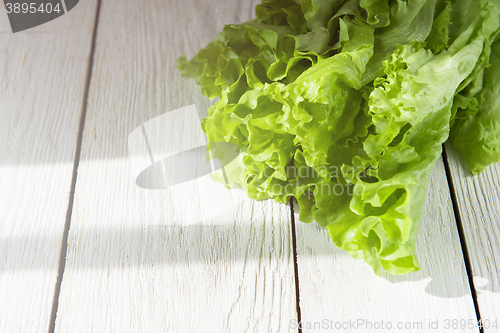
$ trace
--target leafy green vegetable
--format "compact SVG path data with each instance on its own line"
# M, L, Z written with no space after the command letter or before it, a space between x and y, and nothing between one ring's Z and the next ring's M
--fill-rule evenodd
M256 19L237 25L227 25L217 38L190 60L182 57L177 61L181 73L195 78L206 97L219 99L201 125L208 138L213 157L225 161L224 174L217 175L230 186L244 189L251 198L258 200L272 198L279 202L287 202L294 196L300 207L299 219L304 222L316 222L326 228L335 245L371 265L376 273L404 274L420 269L415 254L415 241L430 174L449 136L475 174L500 158L500 81L500 45L495 39L500 28L500 0L461 1L419 0L408 1L342 0L264 0L256 9ZM239 149L238 157L230 162L220 142L236 145Z
M477 96L471 99L467 105L457 114L455 124L451 132L451 140L461 154L473 173L477 174L483 171L486 166L499 160L500 156L500 75L500 44L497 40L492 47L493 56L492 58L491 67L485 70L484 77L484 86Z

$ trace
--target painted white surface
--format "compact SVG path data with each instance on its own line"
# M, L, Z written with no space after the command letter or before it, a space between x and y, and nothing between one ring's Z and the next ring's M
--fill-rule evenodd
M199 224L185 226L183 221L193 210L192 204L206 200L195 191L183 195L186 205L170 205L177 199L170 191L142 189L136 185L133 169L128 157L128 137L138 126L166 112L195 103L205 108L209 105L199 95L199 89L192 80L182 79L176 70L174 60L183 53L191 55L215 36L223 26L223 21L240 22L250 18L255 3L224 2L187 1L166 3L162 1L130 1L102 1L93 73L68 248L66 268L62 284L56 327L56 332L267 332L288 331L289 320L296 318L293 267L289 208L269 202L254 202L248 199L229 212L232 224L225 229ZM176 140L166 140L164 148L153 148L153 154L170 151L179 146L179 140L191 140L200 123L186 122L177 129L184 135L176 135Z
M473 176L457 151L451 145L447 145L448 158L461 218L474 277L474 283L478 296L478 301L481 317L492 324L496 321L498 328L485 329L485 332L500 332L500 326L500 202L500 163L491 165L485 169L483 173L477 176Z
M301 319L304 326L303 332L376 332L478 332L477 329L455 329L445 330L446 320L462 320L475 322L476 318L458 235L442 160L440 158L432 174L417 240L417 253L422 269L418 272L398 277L386 275L377 277L368 265L351 257L346 253L335 248L326 231L317 225L307 225L297 221L297 252L300 294ZM334 327L326 330L307 329L308 323L321 322L328 319L327 327ZM346 326L341 330L335 330L335 325L353 322L357 324L359 320L366 320L363 324L355 326ZM382 321L393 326L392 331L367 325L382 325ZM429 327L438 321L439 330L434 330ZM396 329L401 322L403 329ZM410 325L409 329L404 329L405 325Z
M129 155L133 174L139 187L147 189L165 189L170 197L169 206L164 208L172 211L182 207L183 211L182 219L174 221L179 226L202 225L210 225L224 228L230 226L234 222L230 212L246 199L246 192L235 189L228 190L225 183L220 163L212 161L207 161L207 140L200 126L200 121L196 105L191 105L167 112L146 122L132 131L128 138ZM228 154L230 149L238 147L234 145L228 145L219 148L225 148ZM223 183L214 182L211 176L218 176ZM204 199L198 201L188 200L194 196Z
M81 108L91 45L91 37L94 21L96 1L82 1L77 11L35 28L15 34L11 32L6 13L0 5L0 218L0 332L47 332L58 268L59 255L68 202Z

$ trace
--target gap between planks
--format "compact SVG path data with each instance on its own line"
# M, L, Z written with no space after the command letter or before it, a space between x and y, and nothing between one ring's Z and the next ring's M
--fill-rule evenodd
M464 229L456 195L455 189L449 164L448 154L447 153L446 148L443 144L443 151L442 155L445 169L446 177L449 189L455 218L462 251L465 263L466 270L474 306L476 314L476 319L478 323L482 322L480 312L478 301L477 292L474 284L473 275L472 265L467 245ZM480 333L485 333L482 325L479 329Z
M66 263L66 257L69 231L71 222L76 185L78 174L78 168L80 160L83 135L88 104L88 99L94 61L95 49L98 25L100 10L101 0L97 0L94 25L91 42L91 46L87 69L86 79L82 104L78 134L75 155L74 159L70 193L64 228L59 257L58 273L54 291L48 333L53 333L55 330L55 326L59 301L60 291Z
M300 324L302 321L301 317L300 300L300 295L299 274L298 270L297 247L297 243L296 230L294 210L294 197L290 197L290 213L292 240L293 256L294 278L295 283L296 303L297 320ZM302 329L299 325L298 329L298 333L302 333Z

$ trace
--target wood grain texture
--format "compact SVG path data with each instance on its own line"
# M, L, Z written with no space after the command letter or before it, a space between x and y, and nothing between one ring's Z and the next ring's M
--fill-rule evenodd
M346 253L336 248L324 229L317 225L307 225L297 221L297 254L300 290L300 306L304 328L302 332L317 332L317 329L307 329L307 323L320 322L324 319L333 321L334 328L337 323L364 320L373 323L390 322L394 330L370 328L367 323L356 327L350 326L340 330L328 329L323 331L362 332L386 331L403 332L444 332L445 319L472 320L476 318L460 244L442 160L440 159L433 171L428 190L417 241L417 253L421 266L421 271L398 277L386 275L377 277L368 265L351 257ZM437 321L440 329L436 330L429 329L428 325ZM479 332L475 329L453 330L453 332ZM397 324L410 325L409 329L396 329ZM423 323L421 329L418 323Z
M90 53L96 1L83 1L78 10L41 26L12 35L3 3L0 7L0 153L0 332L44 332L48 330L54 291L58 270L59 256L68 203L82 102L86 82L87 66Z
M192 80L182 79L175 68L175 60L185 52L189 57L215 37L225 23L245 21L250 18L256 2L212 1L191 0L182 2L109 0L102 2L92 80L68 246L67 261L60 294L56 325L56 332L288 332L289 321L296 317L289 207L268 202L254 202L248 199L228 212L231 223L226 229L203 224L185 225L186 216L204 199L196 192L181 195L183 205L175 204L179 199L172 191L143 189L136 185L134 171L127 155L128 136L140 125L169 111L195 103L201 111L210 105L200 95L199 88ZM151 145L155 159L192 139L200 123L181 122L175 130L180 134L165 137L164 149ZM145 125L144 131L151 135L149 126Z
M452 145L446 145L450 169L453 182L469 255L471 260L474 283L478 296L478 301L480 313L483 320L488 320L491 324L496 320L498 327L489 329L485 328L485 332L498 332L500 328L500 233L500 163L491 165L485 169L483 173L477 176L473 176L468 167Z

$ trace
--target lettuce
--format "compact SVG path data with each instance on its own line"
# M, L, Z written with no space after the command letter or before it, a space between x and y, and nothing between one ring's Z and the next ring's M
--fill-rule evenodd
M484 85L481 91L457 114L455 123L450 134L450 139L462 156L470 168L473 174L480 174L488 164L497 162L500 158L500 60L500 44L497 40L492 46L492 57L491 66L484 71Z
M500 158L500 113L499 109L500 45L495 40L500 27L500 0L482 0L475 2L416 0L412 1L334 0L264 0L256 9L256 19L237 25L229 25L205 48L189 61L183 56L177 61L181 74L195 79L207 97L219 100L210 109L201 126L208 139L212 157L222 160L223 172L217 176L229 186L244 189L249 197L257 200L272 199L284 203L295 197L300 209L299 220L308 223L315 221L326 228L335 245L371 265L375 273L406 274L420 269L415 253L415 241L430 174L449 136L475 174ZM228 143L237 148L236 158L228 159L227 146L220 143Z

